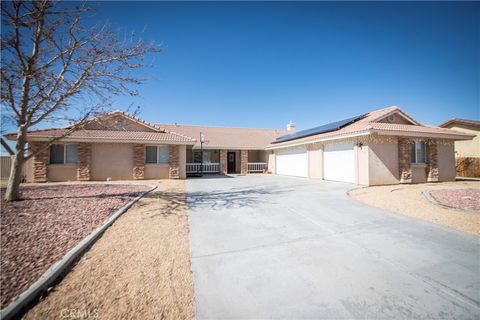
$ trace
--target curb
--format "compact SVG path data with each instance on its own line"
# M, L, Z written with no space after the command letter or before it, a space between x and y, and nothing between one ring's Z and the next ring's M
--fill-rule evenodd
M441 189L426 189L421 192L427 200L433 204L446 209L452 209L465 212L472 212L476 213L477 212L476 210L464 209L456 207L446 205L439 202L430 195L431 190L432 191L439 190L443 190ZM475 188L462 188L458 187L456 188L451 188L452 190L469 189L477 189Z
M32 284L29 288L20 294L17 298L3 309L0 310L0 319L5 320L11 319L21 311L25 306L38 297L41 293L45 291L49 285L53 282L79 257L102 235L105 230L113 224L117 218L118 218L144 196L158 187L155 185L145 185L150 187L150 189L142 193L131 201L119 209L113 214L109 218L106 222L80 241L76 246L71 249L59 260L49 268L46 272L41 275L39 279Z

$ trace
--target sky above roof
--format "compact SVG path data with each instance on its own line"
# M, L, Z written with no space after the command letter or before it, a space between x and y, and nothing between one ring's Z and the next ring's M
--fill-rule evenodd
M114 26L134 30L144 30L144 37L164 44L165 52L155 57L154 66L147 72L156 78L140 88L141 98L118 98L118 108L132 104L141 106L144 117L150 121L166 123L171 122L226 126L283 128L292 119L300 130L392 105L398 105L421 122L435 125L454 117L479 119L480 115L480 3L410 2L336 2L207 2L98 2L96 19L109 19Z
M138 75L154 78L138 88L140 97L116 97L114 107L119 110L132 105L141 107L140 117L152 122L283 129L290 120L296 122L298 131L397 104L422 123L437 125L452 118L480 119L480 2L200 2L106 1L102 2L88 2L98 10L89 18L91 23L108 19L114 28L143 32L143 38L163 44L165 52L150 58L152 66Z

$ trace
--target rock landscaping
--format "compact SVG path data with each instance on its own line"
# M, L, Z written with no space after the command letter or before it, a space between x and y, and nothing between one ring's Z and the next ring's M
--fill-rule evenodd
M148 190L149 186L141 185L97 184L53 184L51 185L22 185L21 189L22 197L21 201L7 203L2 199L6 188L1 188L1 224L0 228L1 242L1 308L5 307L32 284L51 266L62 257L79 242L102 224L117 210L144 191Z
M480 211L480 189L443 189L439 190L433 190L429 192L430 196L437 202L441 205L453 208L464 210Z

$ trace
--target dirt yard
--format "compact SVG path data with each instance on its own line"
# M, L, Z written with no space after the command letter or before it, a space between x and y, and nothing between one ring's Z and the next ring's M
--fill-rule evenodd
M404 185L378 186L355 189L349 192L350 196L358 200L371 205L416 218L450 227L465 232L480 235L480 212L458 210L444 208L434 204L427 200L422 191L428 189L434 190L452 188L480 188L480 182L472 181L456 181L458 182L437 183Z
M41 301L24 315L25 319L127 319L193 319L195 315L193 286L189 255L188 226L185 187L184 181L171 180L158 182L158 188L143 198L115 222L70 271Z
M7 203L3 200L4 188L1 189L1 212L0 216L1 254L1 283L1 304L2 308L9 304L16 296L25 290L34 282L52 265L62 257L73 247L98 227L117 210L142 192L148 190L148 186L140 185L83 184L62 184L46 185L21 185L22 200Z

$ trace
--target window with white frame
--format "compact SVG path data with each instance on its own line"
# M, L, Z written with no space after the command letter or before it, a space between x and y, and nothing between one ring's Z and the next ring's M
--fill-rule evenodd
M50 148L50 164L77 164L78 160L78 151L77 144L53 144Z
M207 163L211 163L211 151L209 150L203 150L203 162L202 159L202 154L201 150L195 150L194 149L193 154L194 163L202 163L200 162Z
M426 159L426 146L425 141L417 140L412 144L411 151L411 162L413 163L420 164L424 164L427 162Z
M145 162L148 164L168 164L169 162L169 150L168 146L147 146L146 149L146 153Z

